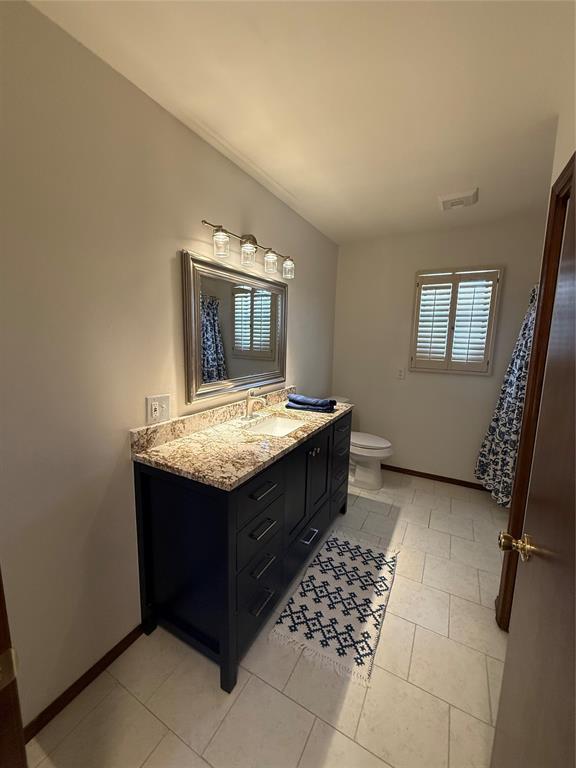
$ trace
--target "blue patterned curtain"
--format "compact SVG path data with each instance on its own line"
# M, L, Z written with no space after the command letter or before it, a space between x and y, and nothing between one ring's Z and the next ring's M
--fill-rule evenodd
M502 506L509 506L513 487L516 460L520 435L527 379L537 305L538 285L531 292L529 304L512 357L504 378L499 398L490 424L480 450L475 469L475 476L491 494L495 501Z
M206 297L201 295L200 299L202 346L202 383L208 383L224 380L228 377L225 358L223 341L220 327L219 314L219 299L215 297Z

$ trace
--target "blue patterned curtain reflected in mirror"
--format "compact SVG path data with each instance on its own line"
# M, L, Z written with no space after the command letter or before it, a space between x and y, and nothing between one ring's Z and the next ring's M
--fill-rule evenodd
M202 355L202 383L209 383L228 379L223 340L220 326L219 309L219 298L201 295L200 300Z

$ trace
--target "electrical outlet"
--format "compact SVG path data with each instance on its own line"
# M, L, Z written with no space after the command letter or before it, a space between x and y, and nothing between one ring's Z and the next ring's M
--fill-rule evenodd
M153 424L168 420L170 417L170 397L169 393L164 395L150 396L145 397L146 403L146 424Z
M405 369L403 368L398 368L397 371L397 378L400 380L404 380L405 378Z

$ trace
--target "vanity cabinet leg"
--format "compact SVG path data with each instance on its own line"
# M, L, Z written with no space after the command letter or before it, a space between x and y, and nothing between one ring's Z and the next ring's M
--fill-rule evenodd
M237 681L237 664L230 660L223 660L220 666L220 685L221 689L229 693L231 693L235 686Z

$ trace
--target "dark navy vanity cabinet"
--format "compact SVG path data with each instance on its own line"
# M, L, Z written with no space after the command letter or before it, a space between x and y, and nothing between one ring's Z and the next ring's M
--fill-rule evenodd
M221 688L230 692L236 683L238 663L272 610L285 595L290 582L310 557L333 518L346 512L351 416L349 411L235 490L224 491L139 463L134 464L138 536L142 618L144 631L148 634L161 625L218 663L221 671Z

